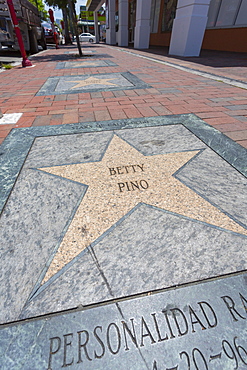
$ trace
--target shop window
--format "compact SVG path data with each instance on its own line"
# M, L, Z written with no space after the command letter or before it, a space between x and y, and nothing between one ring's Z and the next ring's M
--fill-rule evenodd
M234 25L236 18L237 13L239 9L239 6L241 2L241 0L234 0L236 1L228 0L224 0L221 5L219 13L216 24L216 27L223 26L230 26Z
M150 23L151 33L156 33L158 32L158 28L159 18L160 10L161 0L152 0L151 7L151 18L150 16L151 25Z
M171 31L172 29L173 22L175 18L177 5L177 0L162 0L164 1L164 5L162 17L162 22L161 31L164 32Z
M219 12L220 7L221 3L222 0L211 0L208 13L208 18L207 27L214 27L216 23Z
M247 26L247 20L246 16L247 12L247 0L211 0L209 9L208 16L207 28L220 28L242 26Z
M131 0L129 3L129 42L132 43L134 42L134 34L136 19L136 2L135 0Z
M242 1L238 14L235 24L235 25L242 26L246 26L247 24L247 0L242 0Z

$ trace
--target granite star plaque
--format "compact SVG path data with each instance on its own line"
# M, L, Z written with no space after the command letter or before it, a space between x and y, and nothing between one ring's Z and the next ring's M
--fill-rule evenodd
M105 73L85 75L67 76L57 76L48 78L37 94L38 96L49 95L57 95L69 93L76 93L87 92L119 90L138 89L144 89L152 87L141 80L136 76L129 72L124 72L122 73Z
M75 62L76 61L58 62L56 68L56 69L60 69L77 68L82 68L109 67L116 66L118 65L110 60L99 60L101 59L95 60L96 59L91 60L87 59L88 60L79 60Z
M246 191L246 150L206 124L194 115L177 116L87 123L13 130L1 147L1 237L1 305L0 316L1 366L5 369L58 369L66 367L73 369L148 369L152 370L205 369L243 369L247 366L246 327L247 292L246 287L247 216ZM75 77L71 86L78 84Z

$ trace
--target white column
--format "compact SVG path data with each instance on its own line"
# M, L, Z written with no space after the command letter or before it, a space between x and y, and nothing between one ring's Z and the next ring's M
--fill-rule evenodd
M108 11L109 23L109 27L110 28L106 29L106 43L111 45L115 45L116 43L116 37L115 12L115 0L108 0Z
M150 31L150 24L151 4L151 0L137 0L136 9L136 24L135 31L134 44L134 48L141 49L146 49L149 47Z
M128 0L119 0L119 21L118 40L118 45L121 46L128 46Z
M98 19L98 12L96 11L94 11L94 23L95 37L96 43L99 43L99 34Z
M178 0L177 10L176 13L176 17L173 24L169 54L173 55L184 56L199 56L207 22L208 8L209 10L210 0Z

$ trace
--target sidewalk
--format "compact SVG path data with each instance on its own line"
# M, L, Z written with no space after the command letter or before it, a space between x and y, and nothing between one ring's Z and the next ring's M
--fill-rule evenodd
M116 64L112 66L56 69L58 62L65 62L71 58L71 52L77 52L76 46L68 47L63 46L60 50L51 49L38 54L31 59L34 66L29 68L16 67L0 74L1 91L0 96L0 106L3 114L23 113L17 124L0 124L0 143L6 137L12 128L49 125L54 125L106 120L158 116L176 114L193 113L241 145L247 148L247 59L246 55L215 52L203 52L201 58L189 58L185 60L177 58L167 57L165 49L154 48L147 51L138 51L130 48L126 49L104 45L84 45L84 50L93 50L93 55L97 54L100 60L110 60ZM113 73L118 72L130 72L149 85L148 88L129 90L70 93L40 96L36 95L49 77L62 76L72 76L88 74ZM88 56L85 60L94 60Z
M48 50L32 58L33 67L24 69L19 67L0 73L1 89L1 106L6 124L0 124L2 143L0 147L0 257L0 316L1 370L59 369L114 370L146 370L177 369L194 362L196 368L219 370L245 366L246 338L247 268L247 189L246 185L247 103L246 62L240 55L224 57L222 53L207 53L202 58L186 60L168 57L160 50L139 51L103 45L84 45L84 58L79 59L75 46ZM229 347L234 355L229 357ZM17 123L9 123L18 117Z

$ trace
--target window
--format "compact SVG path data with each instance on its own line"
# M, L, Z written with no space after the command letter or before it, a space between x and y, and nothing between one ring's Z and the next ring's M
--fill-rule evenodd
M162 19L162 32L164 32L171 31L172 29L173 22L175 18L177 5L177 0L162 0L164 1L164 5Z
M220 28L238 26L247 26L247 0L211 0L209 9L208 16L207 28Z
M150 19L151 23L150 25L151 33L156 33L158 32L158 28L159 18L160 8L161 0L152 0L151 7L151 15Z

